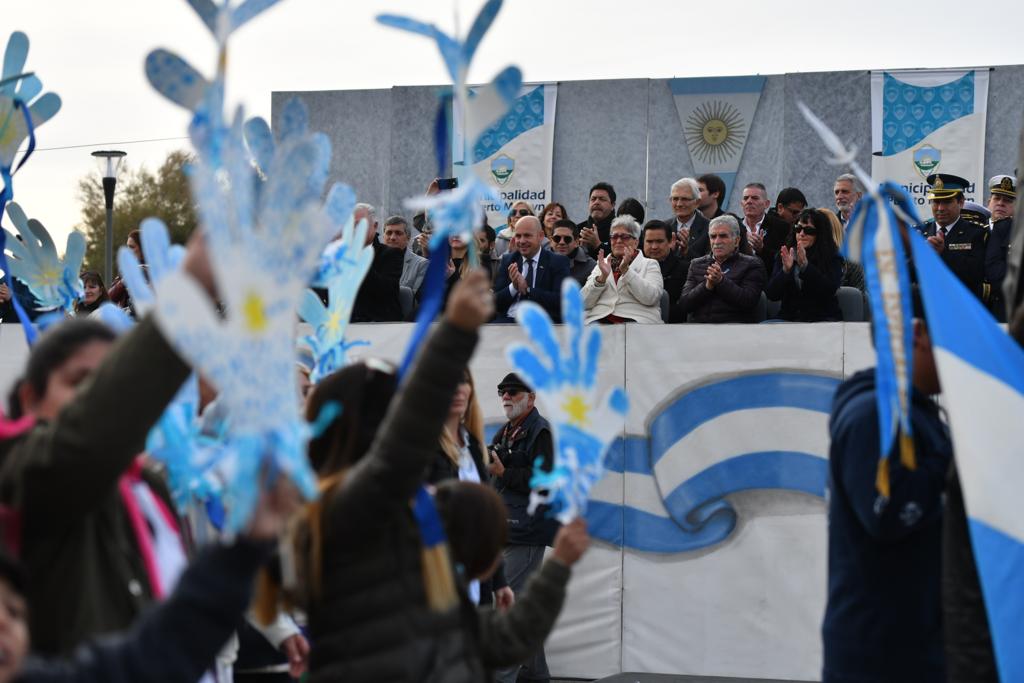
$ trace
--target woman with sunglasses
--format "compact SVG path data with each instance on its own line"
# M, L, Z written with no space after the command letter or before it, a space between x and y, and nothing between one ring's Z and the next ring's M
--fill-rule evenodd
M781 320L799 322L841 321L842 317L836 293L841 283L843 272L843 262L834 239L828 218L820 211L808 208L802 211L785 244L780 250L773 272L765 291L769 299L782 302L779 314Z
M498 258L510 251L515 249L514 243L515 225L521 217L535 215L532 207L528 202L520 200L513 203L508 215L506 227L498 232L495 244L495 254Z

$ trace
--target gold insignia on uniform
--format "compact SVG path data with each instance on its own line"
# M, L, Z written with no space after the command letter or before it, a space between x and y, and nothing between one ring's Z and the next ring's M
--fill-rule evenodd
M941 178L942 177L937 177L933 185L933 189L938 190L943 190L944 188L944 184Z
M1013 180L1008 176L1004 176L1000 183L1000 189L1010 192L1014 191Z

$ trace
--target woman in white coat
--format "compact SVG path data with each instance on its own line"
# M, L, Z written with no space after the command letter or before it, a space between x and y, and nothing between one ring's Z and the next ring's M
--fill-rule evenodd
M657 324L663 323L660 304L663 292L663 281L659 263L655 260L644 257L639 248L640 226L632 216L624 215L616 218L611 224L610 233L611 254L606 257L602 249L598 255L597 263L582 290L587 323L599 322L612 324L630 322Z

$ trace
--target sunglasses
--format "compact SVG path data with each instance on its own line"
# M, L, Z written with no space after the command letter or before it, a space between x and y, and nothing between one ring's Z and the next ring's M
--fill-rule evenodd
M574 240L574 236L570 235L554 235L550 238L552 242L562 244L569 244Z
M509 396L513 398L523 393L523 390L519 389L498 389L498 394L499 398L507 394Z
M520 209L512 212L510 215L512 215L521 217L533 215L531 211L527 209Z
M625 241L635 239L637 239L628 233L616 233L611 235L610 236L610 241Z
M817 234L818 230L816 227L810 226L804 226L799 224L793 227L794 233L798 233L802 232L806 234L812 236Z

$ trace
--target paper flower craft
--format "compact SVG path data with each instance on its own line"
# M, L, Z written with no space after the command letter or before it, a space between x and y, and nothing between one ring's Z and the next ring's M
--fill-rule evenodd
M2 72L0 76L0 167L4 188L3 201L11 199L11 176L30 156L35 146L34 130L54 116L60 110L61 100L55 93L46 93L40 96L43 87L40 79L33 74L24 74L23 70L27 59L29 40L25 33L16 31L11 34L5 51ZM17 152L27 138L29 144L19 163L15 166Z
M601 398L596 397L596 382L601 341L600 327L585 328L583 300L577 283L568 277L562 284L562 305L564 325L564 345L556 339L554 326L544 309L530 301L520 305L515 316L538 351L525 344L511 344L507 351L509 361L524 380L533 387L552 426L555 446L554 465L550 472L543 472L537 462L531 484L534 489L547 489L547 494L531 492L530 513L541 503L549 503L557 519L564 523L584 514L591 488L604 474L604 456L614 439L621 435L629 405L628 398L621 387L615 387Z
M323 187L310 180L321 175L324 152L322 143L310 135L299 135L280 141L268 163L266 184L258 190L256 174L242 136L242 117L240 112L222 145L219 169L202 157L194 164L190 178L226 318L222 320L191 278L174 271L155 284L157 320L168 339L218 389L229 420L226 448L231 451L230 488L233 499L227 522L228 531L237 531L247 518L257 497L261 466L290 476L308 497L317 493L305 452L310 430L300 415L295 391L294 314L302 295L315 270L322 250L336 229L319 201Z
M137 316L142 317L151 310L155 303L154 285L173 271L177 270L185 254L185 247L171 244L166 225L159 218L147 218L142 221L140 228L141 247L147 261L145 270L138 261L133 251L125 246L120 247L118 251L118 267L133 302Z
M166 49L153 50L146 58L145 69L150 84L168 99L192 112L193 116L189 129L190 137L199 155L215 166L219 166L220 147L228 129L223 115L224 85L227 62L227 40L232 33L257 15L276 4L278 0L245 0L233 8L228 0L217 3L212 0L187 0L215 39L218 49L216 73L213 79L209 80L182 58Z
M373 262L374 252L372 245L365 244L368 227L366 220L362 220L354 227L350 218L341 240L331 245L325 252L326 268L322 266L319 277L326 282L328 294L328 306L324 307L318 295L307 289L298 311L301 318L314 327L314 334L306 338L313 351L315 362L309 380L314 383L345 365L348 350L361 342L346 342L345 335L359 288Z
M8 259L10 274L26 285L37 300L37 309L43 311L62 311L73 313L74 303L84 292L79 273L86 249L85 237L75 230L69 234L64 258L59 258L53 241L46 229L38 220L28 218L20 206L13 202L7 205L7 213L17 229L22 241L7 233L5 247L12 257Z

